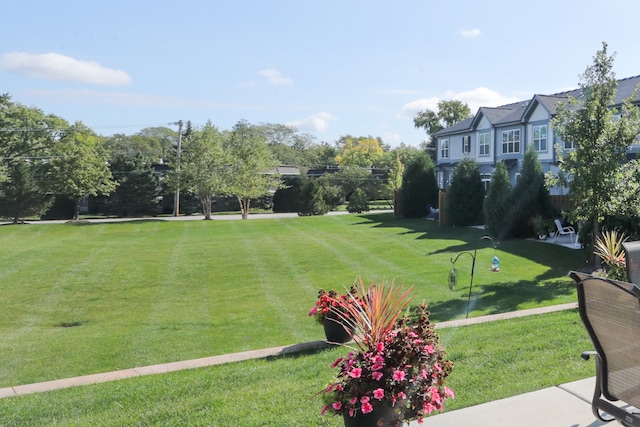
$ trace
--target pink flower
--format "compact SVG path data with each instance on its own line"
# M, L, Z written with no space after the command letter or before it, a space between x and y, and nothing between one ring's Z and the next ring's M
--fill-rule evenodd
M383 373L379 371L376 371L372 372L372 378L377 381L378 381L383 377Z
M426 345L424 348L424 349L428 354L432 354L435 353L435 349L434 349L433 345Z
M402 381L404 380L406 375L404 371L400 370L395 370L393 373L393 379L396 381Z
M384 362L384 357L380 356L381 355L377 355L373 357L372 356L371 362L375 364L383 364Z
M352 378L360 378L362 374L362 369L360 368L354 368L350 371L349 372L349 376Z
M451 389L446 386L444 387L445 395L446 396L451 398L455 398L455 393Z
M432 401L437 404L441 404L442 400L439 390L435 387L430 387L429 391L431 396Z
M314 307L309 311L309 314L307 315L311 316L315 315L317 313L317 309L318 308Z
M373 391L373 396L375 399L382 400L384 397L384 390L381 388L379 388Z
M363 396L360 400L361 403L365 403L370 401L370 398L367 396Z
M358 399L356 398L358 397L354 397L350 399L350 403L351 405L355 405L356 404Z
M376 351L380 353L384 351L385 347L383 342L378 342L376 345Z
M384 366L383 364L374 364L371 369L373 370L371 371L377 371L381 370Z
M405 393L403 392L399 392L397 395L398 399L403 400L407 399L407 397Z
M373 406L368 402L364 402L366 403L362 403L361 408L363 414L365 414L369 413L373 411Z
M430 403L425 403L422 408L425 413L427 414L431 414L434 410L435 409L433 405Z
M336 401L331 405L332 407L335 411L339 411L342 407L342 403L338 401Z
M331 367L334 368L341 363L344 359L345 358L341 357L336 360L336 361L332 363Z

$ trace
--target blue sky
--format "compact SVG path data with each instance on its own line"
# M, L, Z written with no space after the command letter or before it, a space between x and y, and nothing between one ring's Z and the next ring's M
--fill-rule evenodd
M577 87L579 78L605 40L616 55L614 70L618 79L640 74L637 28L640 4L637 0L623 0L613 3L592 0L486 1L371 0L275 1L208 0L156 1L23 0L3 3L0 31L0 93L9 93L13 100L62 117L71 122L81 121L103 135L118 133L132 134L145 127L166 126L181 119L200 126L208 120L221 129L230 129L239 120L293 125L323 141L332 143L343 135L381 137L388 145L419 145L427 135L414 127L412 119L419 110L434 109L439 100L458 99L469 104L473 113L481 106L495 106L529 98L536 93L549 94Z

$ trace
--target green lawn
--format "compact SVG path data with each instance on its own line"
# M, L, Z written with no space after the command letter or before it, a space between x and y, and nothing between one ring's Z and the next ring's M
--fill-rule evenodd
M427 301L436 322L465 316L471 258L463 256L456 265L459 269L459 288L452 292L447 285L451 257L462 251L478 249L472 316L575 301L574 287L566 277L567 271L582 265L581 252L530 241L509 241L500 244L497 253L501 260L501 273L490 273L490 260L495 251L479 239L483 232L467 228L440 228L436 222L421 220L393 220L389 214L373 214L238 221L144 221L125 223L81 225L25 225L0 227L0 290L4 307L0 313L0 387L234 352L322 339L322 329L306 316L320 288L343 288L359 276L372 280L391 279L414 286L415 302Z
M335 372L329 365L347 350L339 347L317 353L256 360L67 389L0 400L0 426L156 426L343 426L342 418L320 415L321 399L317 394L331 379ZM594 375L594 364L580 359L580 352L592 346L575 310L441 330L440 335L456 365L448 383L456 393L456 398L447 402L447 409L451 410L584 378Z

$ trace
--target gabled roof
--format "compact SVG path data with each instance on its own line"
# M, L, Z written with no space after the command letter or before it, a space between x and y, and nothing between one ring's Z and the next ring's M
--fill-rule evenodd
M449 127L434 133L436 137L462 133L474 130L484 117L495 127L518 123L526 121L537 105L541 105L548 111L551 116L555 115L557 111L557 106L559 102L567 101L570 97L578 99L582 96L582 89L575 89L569 91L548 95L537 94L530 100L518 102L497 107L481 107L474 117L464 120ZM633 101L640 104L640 90L636 91L636 89L640 84L640 75L617 80L617 91L614 100L614 106L619 106L626 100L633 95Z
M626 100L633 95L633 101L636 102L640 101L640 92L636 90L640 82L640 75L618 80L617 92L614 101L614 105L620 105Z
M284 166L278 166L266 172L266 174L272 175L275 174L285 176L296 175L300 175L300 172L298 168L294 166L282 165Z
M522 117L523 122L528 119L538 105L542 105L548 112L552 116L556 114L557 106L558 102L563 102L568 100L568 96L559 94L557 95L542 95L536 94L531 101L527 107Z
M438 136L451 133L457 133L466 131L471 130L471 126L474 120L474 117L471 117L455 124L447 128L434 133L435 136Z

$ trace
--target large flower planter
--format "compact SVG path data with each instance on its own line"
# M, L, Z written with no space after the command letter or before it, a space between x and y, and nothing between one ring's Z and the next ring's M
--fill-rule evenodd
M327 317L323 321L323 325L325 333L326 339L328 342L337 343L343 343L347 342L351 340L351 335L350 332L354 331L350 328L346 329L344 325L341 321Z
M403 425L398 413L400 408L395 407L395 408L390 405L383 405L375 408L372 412L365 414L361 413L357 413L355 417L351 417L347 414L344 414L344 423L345 427L397 427Z

